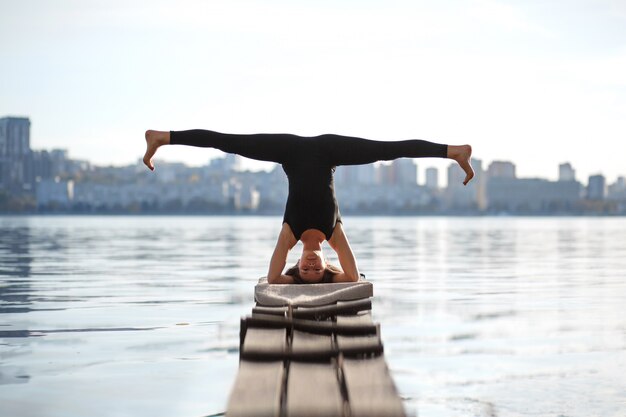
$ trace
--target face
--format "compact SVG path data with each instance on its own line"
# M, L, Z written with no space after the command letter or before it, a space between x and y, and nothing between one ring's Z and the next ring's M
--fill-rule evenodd
M299 273L303 281L313 283L321 281L323 277L326 265L321 251L303 250L302 256L298 262Z

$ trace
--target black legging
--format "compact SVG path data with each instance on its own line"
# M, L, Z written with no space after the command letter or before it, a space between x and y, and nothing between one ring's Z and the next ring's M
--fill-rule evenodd
M282 164L295 158L302 153L306 143L317 142L324 154L324 158L334 166L367 164L382 160L391 160L403 157L415 158L426 157L434 157L445 158L447 154L447 145L435 143L423 140L379 141L360 138L328 134L312 137L305 137L289 134L229 134L206 130L171 131L170 143L201 147L208 147L215 148L227 153L233 153L257 160L277 162Z

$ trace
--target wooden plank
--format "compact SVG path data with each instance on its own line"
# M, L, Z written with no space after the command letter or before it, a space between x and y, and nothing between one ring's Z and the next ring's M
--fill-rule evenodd
M291 362L289 369L286 407L287 417L343 417L343 400L337 377L337 370L330 364L314 364Z
M267 359L273 357L277 359L284 355L287 349L286 344L286 329L277 328L260 328L248 327L240 354L241 359L253 359L256 357Z
M226 417L279 417L280 413L280 404L284 367L282 362L257 362L241 361L237 378L231 391L227 407Z
M292 336L291 355L291 359L310 360L327 360L334 356L336 352L333 348L330 335L322 335L298 331L294 331Z
M312 333L327 334L331 333L342 334L376 334L378 330L376 325L372 324L353 324L340 326L331 321L319 321L299 319L291 319L274 315L268 315L259 314L250 316L245 319L246 325L248 327L281 328L292 328Z
M287 312L287 307L273 307L257 306L252 309L252 313L255 314L269 314L273 315L284 316Z
M366 325L373 324L371 313L367 312L368 313L353 315L338 315L336 319L336 324L340 326L347 325Z
M325 318L340 314L354 314L360 311L366 311L371 310L371 299L366 298L356 300L341 302L336 302L338 303L323 306L309 307L299 307L293 310L293 318Z
M347 388L352 417L377 417L381 416L392 417L405 417L404 409L383 357L367 359L344 359L342 368Z
M350 356L362 354L381 354L383 351L382 341L378 335L356 336L343 336L339 335L337 338L337 343L339 351L343 352L345 356Z

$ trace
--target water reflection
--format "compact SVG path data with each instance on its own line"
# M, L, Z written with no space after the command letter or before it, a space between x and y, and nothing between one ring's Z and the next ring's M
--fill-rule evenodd
M259 276L264 275L280 228L280 218L230 217L57 217L0 218L0 415L18 415L25 409L59 410L51 415L101 415L207 415L222 411L232 379L236 376L239 318L253 306L252 289ZM374 284L374 316L381 323L386 356L408 408L424 416L549 415L556 412L567 416L615 415L625 378L617 364L626 362L626 320L621 312L626 301L626 245L620 244L626 231L625 219L495 218L345 218L344 223L361 269ZM290 253L289 263L297 260L300 245ZM326 246L325 253L336 263L333 252ZM72 403L67 401L67 392L75 392Z
M22 277L26 277L30 275L30 265L32 261L29 251L30 228L26 225L15 227L10 227L0 226L0 274L7 276Z
M6 338L11 337L11 324L4 320L4 314L10 313L15 314L31 312L31 286L27 278L30 277L32 258L29 251L30 235L30 230L27 219L21 219L9 224L0 218L0 366L0 385L13 384L27 384L31 378L25 366L6 365L6 361L14 355L10 352L11 344L7 342ZM28 332L22 329L20 337L29 337Z
M0 219L0 276L2 280L0 287L0 313L25 313L32 310L28 308L30 304L31 286L28 280L22 279L30 277L32 258L29 250L30 238L30 230L27 219L22 219L10 225Z

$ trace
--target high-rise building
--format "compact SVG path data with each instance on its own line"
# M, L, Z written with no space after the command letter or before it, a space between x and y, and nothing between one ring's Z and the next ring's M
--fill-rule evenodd
M590 200L604 200L606 196L606 181L604 176L600 174L589 176L587 191L587 198Z
M608 190L607 195L607 199L615 200L626 201L626 178L623 176L619 176L615 182L607 187Z
M489 210L493 212L533 213L564 212L575 210L580 194L580 183L573 181L550 181L538 178L496 178L489 179L486 188L486 198Z
M563 163L559 165L559 181L574 181L576 180L575 175L575 171L573 168L570 163Z
M376 183L377 170L375 164L365 164L363 165L349 165L337 167L334 176L335 183L340 186L367 185L371 185Z
M348 166L352 168L356 171L355 178L357 183L363 185L371 185L375 183L376 179L376 166L373 164L363 164L365 165Z
M516 169L515 165L511 162L507 161L492 161L487 170L487 174L488 178L508 178L512 179L516 178Z
M430 189L437 189L439 186L438 173L438 169L435 167L430 167L426 169L425 174L426 179L425 186Z
M484 185L482 179L483 175L482 162L483 161L472 157L470 163L474 170L475 174L474 178L465 187L463 184L466 174L458 163L454 162L449 165L447 172L446 204L449 209L477 209L481 210L485 208Z
M32 169L29 169L31 156L30 141L30 119L21 117L5 117L0 119L0 187L14 192L27 191L31 190L33 179L29 173Z
M0 119L0 158L9 157L14 157L27 156L30 152L30 121L28 118L18 117L5 117Z
M381 163L383 164L378 165L376 173L376 183L379 185L391 185L395 183L395 179L394 172L393 168L391 164L387 164Z
M393 161L391 165L394 179L394 184L401 185L417 185L417 166L411 159L405 158L400 158Z
M456 162L453 162L449 164L447 171L447 180L448 188L455 188L461 185L464 179L466 174Z

